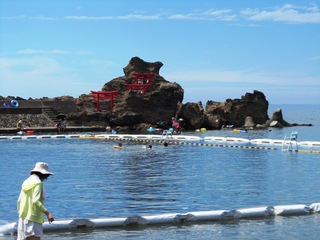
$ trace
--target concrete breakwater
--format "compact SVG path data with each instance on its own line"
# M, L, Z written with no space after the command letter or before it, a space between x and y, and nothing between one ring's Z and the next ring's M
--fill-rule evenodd
M64 133L68 132L100 132L105 131L105 128L101 126L68 126L64 131ZM36 127L32 128L26 128L25 131L31 130L34 131L34 134L41 133L52 133L56 132L57 134L57 129L53 127ZM17 128L0 128L0 134L17 134Z

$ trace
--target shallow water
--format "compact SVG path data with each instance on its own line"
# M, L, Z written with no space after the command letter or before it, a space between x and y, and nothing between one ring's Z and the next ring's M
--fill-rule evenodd
M320 191L319 184L320 154L282 152L278 149L274 150L254 150L204 146L182 145L170 145L166 148L158 143L152 143L153 147L150 151L142 148L144 142L123 142L123 150L114 150L113 145L119 143L105 140L83 139L31 139L27 140L1 140L0 149L1 158L0 191L0 224L17 221L16 202L22 182L37 161L46 161L55 175L44 183L49 196L46 202L46 207L51 210L57 220L80 218L97 218L124 217L136 215L153 215L167 213L185 213L193 211L224 210L268 206L298 204L309 204L319 202ZM319 230L319 214L263 219L189 224L106 229L83 229L75 231L47 233L43 239L121 239L125 238L140 239L209 239L289 239L315 238ZM283 139L284 135L293 131L299 131L299 141L320 141L320 134L318 105L306 106L280 106L283 110L285 121L301 123L313 123L314 127L295 127L291 128L253 131L246 133L234 133L230 131L208 131L204 133L187 132L185 135L238 137L251 139L260 138ZM15 239L10 236L0 236L0 239Z

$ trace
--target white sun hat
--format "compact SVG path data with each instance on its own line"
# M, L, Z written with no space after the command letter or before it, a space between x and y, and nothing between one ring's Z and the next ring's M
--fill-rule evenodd
M53 175L53 173L49 172L48 165L47 163L43 162L37 162L33 170L30 171L30 174L33 174L34 172L38 172L42 174Z

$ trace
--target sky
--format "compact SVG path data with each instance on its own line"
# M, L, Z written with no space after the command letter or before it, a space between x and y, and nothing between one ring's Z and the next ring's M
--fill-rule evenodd
M147 62L162 62L163 66L160 70L160 75L169 81L179 83L184 90L184 103L201 101L204 105L208 100L222 102L228 99L236 99L255 90L263 92L270 104L320 104L320 0L298 0L294 1L270 0L223 0L94 0L0 0L0 96L18 96L26 99L34 98L66 96L78 97L82 94L89 94L91 90L101 90L104 84L117 77L124 76L123 68L127 66L131 58L136 56Z

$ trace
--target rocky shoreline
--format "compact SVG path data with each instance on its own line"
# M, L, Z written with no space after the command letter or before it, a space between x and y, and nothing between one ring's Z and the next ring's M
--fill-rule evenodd
M262 92L255 90L251 93L247 93L239 99L228 99L224 102L207 101L205 110L201 102L183 104L184 90L178 83L173 83L166 80L159 74L160 68L164 65L160 62L149 63L135 56L124 69L124 76L116 78L104 84L101 90L96 92L118 92L114 96L114 100L110 101L110 95L101 95L107 97L99 100L100 105L97 109L97 99L95 94L83 94L78 98L63 96L54 98L26 99L12 96L0 97L1 104L0 109L0 128L14 128L19 120L23 120L24 126L28 128L43 127L52 127L60 120L56 117L60 114L64 114L69 126L101 126L105 128L117 128L126 131L146 131L149 127L167 129L172 126L171 119L184 119L181 123L184 130L193 130L203 128L210 129L220 129L224 126L229 125L236 127L261 128L272 127L289 127L295 125L310 126L310 124L290 124L283 119L281 108L275 111L271 119L268 115L268 102ZM19 107L7 107L12 100L19 102Z

